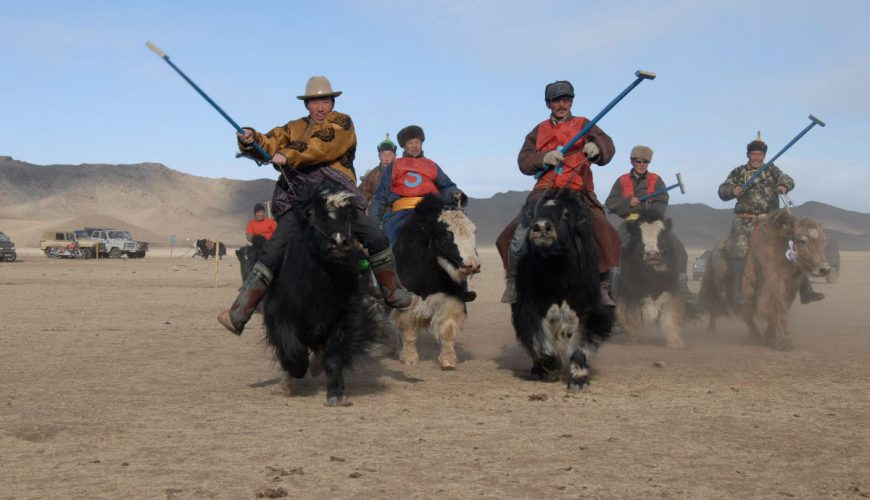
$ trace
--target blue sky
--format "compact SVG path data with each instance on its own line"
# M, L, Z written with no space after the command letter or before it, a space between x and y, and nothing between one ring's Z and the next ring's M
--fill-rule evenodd
M616 177L629 169L628 153L635 143L655 149L651 169L670 181L681 171L689 193L673 195L672 202L698 202L725 208L715 190L731 169L745 161L745 146L760 129L773 155L807 124L810 112L828 123L827 128L816 127L776 163L796 180L795 203L813 200L870 213L870 196L850 188L870 173L866 149L870 131L870 2L861 0L805 1L615 1L611 2L454 0L412 2L388 1L280 2L5 2L0 5L0 138L0 154L36 164L120 163L157 162L193 175L241 179L276 178L273 170L236 158L233 129L167 65L144 47L152 40L239 123L264 130L306 114L298 96L310 75L325 74L342 94L335 108L354 117L359 143L356 166L360 175L377 162L376 143L412 122L426 129L425 151L471 196L487 197L501 191L530 189L534 180L519 173L515 158L525 134L548 115L543 100L544 84L559 79L572 80L577 92L573 112L591 118L634 79L636 69L654 71L659 78L643 83L598 123L615 141L618 155L610 165L593 170L599 197L604 198Z

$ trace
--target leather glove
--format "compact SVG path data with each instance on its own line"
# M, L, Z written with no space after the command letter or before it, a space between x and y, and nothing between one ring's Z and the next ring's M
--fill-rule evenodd
M562 153L557 149L546 152L543 158L543 164L546 166L554 167L563 161L564 157Z
M592 161L597 158L600 153L600 149L596 144L591 142L587 142L583 147L583 151L586 156L588 160Z

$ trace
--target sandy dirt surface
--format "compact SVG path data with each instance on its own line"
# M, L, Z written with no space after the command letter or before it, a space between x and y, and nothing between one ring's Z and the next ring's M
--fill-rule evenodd
M722 321L718 335L709 335L700 323L685 330L686 350L667 350L658 329L647 330L637 346L626 346L618 336L602 348L595 362L591 388L569 396L564 384L527 381L530 362L516 344L507 306L498 303L503 279L494 249L481 250L484 272L472 284L478 295L459 341L459 370L444 373L437 368L437 344L430 335L421 336L421 364L408 369L392 357L377 357L348 374L351 407L326 408L322 377L299 382L299 394L289 399L280 392L280 371L262 342L263 329L257 316L240 339L225 331L213 318L233 300L240 278L235 259L222 261L219 286L214 286L214 261L151 255L144 260L94 261L51 260L32 252L0 270L0 498L468 498L805 498L870 496L870 335L867 328L870 287L870 254L842 252L843 270L836 285L815 282L826 301L792 308L794 351L781 352L750 343L741 323Z

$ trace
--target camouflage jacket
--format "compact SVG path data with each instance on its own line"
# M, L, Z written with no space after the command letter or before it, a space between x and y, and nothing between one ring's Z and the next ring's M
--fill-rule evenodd
M780 185L785 187L787 192L794 188L794 182L792 178L784 173L772 163L766 171L756 178L737 200L735 208L735 213L764 214L779 208L779 198L777 189ZM735 198L734 189L748 180L756 171L748 163L734 168L724 182L719 186L718 193L721 200L728 201Z

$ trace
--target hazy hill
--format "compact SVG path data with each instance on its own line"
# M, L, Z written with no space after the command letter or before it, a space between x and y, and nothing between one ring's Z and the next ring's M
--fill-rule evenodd
M198 177L178 172L160 164L146 163L127 165L36 165L0 156L0 229L8 234L21 246L35 245L44 229L73 229L85 226L113 226L130 230L135 238L148 241L153 245L168 245L170 236L175 233L179 246L194 238L219 238L231 245L244 244L243 230L254 203L270 199L274 184L273 178L247 181ZM731 209L715 209L703 204L673 204L668 211L678 233L688 247L707 248L716 240L727 236L733 216ZM830 237L837 240L842 250L870 250L870 214L848 211L817 202L808 202L794 209L798 214L816 219L822 223ZM481 246L493 244L498 234L518 212L529 192L509 191L484 199L470 199L467 212L478 227L478 241ZM612 216L615 225L620 221Z
M242 243L244 225L249 218L254 203L270 199L275 182L267 179L251 181L203 178L178 172L159 164L147 163L128 165L54 165L40 166L14 160L8 157L0 157L0 220L3 229L23 244L35 244L43 230L71 224L70 229L85 225L108 225L98 221L110 216L125 228L136 226L151 233L140 235L131 229L133 236L156 245L168 245L171 233L177 235L178 241L199 237L220 238L230 243Z

